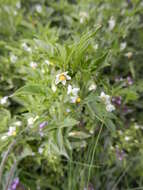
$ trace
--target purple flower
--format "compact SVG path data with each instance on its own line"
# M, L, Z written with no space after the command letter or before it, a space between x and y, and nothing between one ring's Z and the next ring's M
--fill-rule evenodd
M112 103L116 105L116 106L120 106L122 102L121 103L122 97L120 96L116 96L118 97L113 97L112 99Z
M14 179L11 184L8 190L16 190L16 189L19 184L19 178L18 177Z
M129 110L129 106L128 108L125 104L123 107L123 113L126 114L130 113L134 110L130 109Z
M118 160L122 161L123 160L125 156L125 152L122 150L118 150L120 149L116 148L116 155L118 159Z
M42 122L39 126L39 130L42 131L43 129L48 123L49 122L46 121Z
M132 85L133 84L133 80L129 75L127 78L127 83L128 85Z

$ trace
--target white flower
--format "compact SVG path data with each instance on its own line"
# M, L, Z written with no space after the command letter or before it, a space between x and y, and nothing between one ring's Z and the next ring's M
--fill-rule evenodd
M89 16L87 12L82 11L82 12L79 13L80 19L80 23L84 23L86 19L88 19Z
M36 118L32 117L28 118L27 121L28 125L32 125L39 117L39 116L34 117Z
M41 71L44 75L45 71L42 67Z
M11 136L15 136L16 134L16 127L11 127L13 126L9 127L9 129L7 133L3 136L2 135L1 140L4 140Z
M135 129L139 129L140 127L141 126L136 123L134 125L134 126Z
M107 104L106 106L106 110L109 112L111 112L115 110L115 106L111 104Z
M110 104L111 98L109 95L107 95L103 92L102 91L99 97L105 104Z
M13 12L15 16L18 14L16 10L13 11Z
M103 92L102 91L99 97L104 103L106 106L106 110L109 112L111 112L115 110L115 106L111 104L111 97L108 95L107 95Z
M93 85L92 83L89 87L89 91L96 90L97 87L96 84L93 83Z
M16 8L19 9L21 8L21 4L19 0L16 4Z
M67 80L71 80L71 77L68 75L66 74L69 72L64 72L60 74L55 75L57 76L56 77L55 83L56 85L60 83L63 83L61 84L65 85Z
M10 56L10 60L13 64L14 63L17 61L17 56L16 56L13 54L11 54Z
M36 62L31 61L30 63L30 67L32 67L34 69L38 66Z
M22 122L21 121L17 121L13 123L15 126L21 126L22 124Z
M70 98L71 103L80 103L81 99L79 98L78 93L80 89L78 88L74 88L70 85L68 85L67 95L71 95Z
M45 60L45 65L46 63L49 67L50 64L50 61L49 60Z
M56 92L57 88L54 84L52 84L52 88L51 86L53 92Z
M42 154L44 150L42 147L39 147L38 152L40 154Z
M68 107L66 110L67 113L71 112L71 111Z
M9 127L9 129L7 135L10 136L15 136L16 134L16 127Z
M22 47L24 50L28 52L32 52L31 48L24 42L23 44L22 42Z
M92 47L96 50L97 50L99 46L100 45L96 44Z
M126 42L122 42L120 45L120 49L121 51L125 49L127 45L127 43Z
M75 96L77 96L78 92L80 89L78 88L74 88L70 85L68 85L68 89L67 93L68 95L71 94Z
M43 12L42 11L42 6L39 4L38 3L35 7L36 11L39 13Z
M7 103L8 96L6 96L0 99L0 104L4 105L5 104Z
M112 16L108 22L109 26L109 30L113 30L113 28L114 28L116 23L113 17Z
M71 103L76 103L77 96L76 98L76 96L72 96L70 97Z
M27 123L28 121L28 125L32 125L34 123L34 119L35 118L31 117L29 119L28 117Z
M130 140L130 137L129 136L125 136L125 140L128 141Z
M53 92L56 92L57 88L53 83L51 87L51 88Z

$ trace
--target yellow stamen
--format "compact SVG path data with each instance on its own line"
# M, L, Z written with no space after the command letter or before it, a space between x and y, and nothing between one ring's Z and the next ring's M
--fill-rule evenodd
M76 100L77 103L80 103L81 101L82 100L78 97Z
M13 131L12 134L12 136L15 136L16 135L16 131Z
M63 81L67 79L66 78L64 74L62 74L63 75L60 75L59 79L61 80L59 81Z

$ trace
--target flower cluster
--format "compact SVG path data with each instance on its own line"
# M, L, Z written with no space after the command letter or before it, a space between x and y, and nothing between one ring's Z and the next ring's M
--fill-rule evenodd
M80 103L81 100L79 96L78 97L78 93L80 89L76 87L72 87L72 85L68 85L67 91L67 95L70 95L70 99L71 103ZM71 80L71 78L67 73L69 72L62 72L64 73L57 74L56 77L55 83L57 86L60 82L61 83L65 86L66 85L66 81L69 80ZM55 93L56 89L56 88L53 84L52 86L52 89Z
M103 92L102 91L99 97L101 100L106 106L106 110L109 112L111 112L115 110L115 106L113 105L112 105L111 101L111 97L108 95L107 95Z
M78 97L78 93L80 89L76 87L71 87L73 86L69 85L68 86L67 94L70 95L70 99L71 103L80 103L81 100L79 96Z

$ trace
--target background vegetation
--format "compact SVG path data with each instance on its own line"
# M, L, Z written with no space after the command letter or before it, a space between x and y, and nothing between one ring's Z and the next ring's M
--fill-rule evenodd
M143 53L143 0L137 0L38 0L0 0L0 155L0 189L6 190L127 190L143 189L143 140L142 135L143 131L143 65L142 61Z

